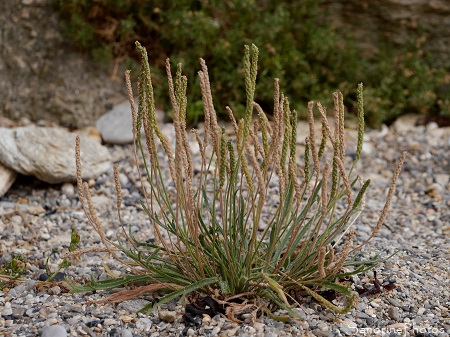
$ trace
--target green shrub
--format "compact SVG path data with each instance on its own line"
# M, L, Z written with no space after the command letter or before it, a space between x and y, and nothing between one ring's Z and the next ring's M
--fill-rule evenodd
M367 121L370 126L377 127L384 123L388 123L404 113L418 113L424 115L449 115L450 99L449 92L441 94L439 92L446 82L450 83L448 75L450 67L433 67L433 58L423 50L424 37L422 35L415 43L410 45L401 53L386 46L376 57L368 69L367 76L371 84L366 91L366 110L371 111L367 116Z
M291 109L289 101L280 91L279 80L275 79L274 122L269 122L260 105L255 103L258 50L254 45L245 49L244 70L246 99L245 116L237 122L228 109L234 134L231 138L218 125L209 83L208 69L202 59L199 79L205 114L205 130L192 130L201 155L194 157L186 128L187 78L182 75L180 63L174 81L168 59L166 64L170 97L174 112L175 149L156 124L154 94L146 50L137 42L137 48L143 57L139 79L139 111L132 109L136 146L143 156L137 162L144 161L145 169L140 174L142 185L148 180L149 190L143 189L144 197L142 204L153 228L156 243L140 242L123 225L120 214L121 200L117 165L115 171L118 212L124 233L114 242L107 239L92 204L88 184L82 181L79 137L76 145L78 186L80 200L89 220L100 236L105 247L88 251L105 250L131 270L130 274L104 281L93 280L86 285L73 285L73 291L85 291L135 285L136 289L127 290L111 295L108 300L119 301L144 293L165 290L168 294L160 298L157 305L196 291L209 295L228 308L229 316L246 309L261 310L272 316L269 304L275 304L295 316L294 308L300 296L311 295L323 305L339 313L348 312L358 295L340 281L345 277L363 272L375 266L380 260L357 261L352 259L353 253L361 248L379 231L387 213L399 173L405 157L404 153L394 174L385 205L370 238L356 245L351 227L365 206L365 193L371 181L363 182L351 173L361 154L364 128L362 85L358 86L358 140L355 159L350 168L345 169L344 118L343 94L333 94L336 123L332 132L324 109L319 102L317 108L322 118L322 139L320 144L315 142L313 110L316 104L310 101L307 109L310 128L302 161L297 153L297 112ZM322 289L331 289L343 295L348 303L340 308L318 294ZM126 80L130 103L134 107L130 77L127 71ZM273 183L279 188L273 201L269 187ZM202 165L198 173L194 173L194 162ZM160 162L160 151L164 151L166 163ZM255 109L260 118L254 122L252 116ZM266 228L259 232L260 222L266 222ZM151 310L155 305L150 303L143 311ZM83 251L70 253L66 257L78 255ZM163 166L169 168L169 173L164 173ZM141 125L146 133L141 134ZM173 182L173 189L167 181Z
M164 84L164 61L169 55L175 63L182 62L187 71L186 75L190 81L197 81L198 59L202 56L211 67L211 84L220 117L225 117L225 105L232 107L237 117L243 116L245 101L242 67L236 72L241 76L236 76L235 64L241 64L241 55L237 52L245 44L253 43L260 46L260 61L263 69L257 86L258 100L264 109L270 107L272 96L272 78L277 76L284 85L286 95L297 97L296 108L301 117L306 117L305 105L311 98L329 104L331 93L337 89L345 94L350 111L356 115L355 93L353 83L364 82L367 88L366 95L368 124L376 127L406 112L417 112L435 114L445 113L450 103L436 93L444 82L444 74L450 70L450 65L436 69L431 58L413 45L404 50L392 52L388 48L380 47L382 51L372 60L362 59L352 41L341 37L327 25L327 18L320 9L316 0L295 1L289 0L264 1L242 0L180 0L174 1L152 0L52 0L61 15L63 29L82 49L90 51L93 56L106 62L115 59L121 60L127 55L138 57L133 48L133 43L137 38L147 47L154 72L155 94L163 108L168 109L170 105ZM190 103L187 113L187 123L195 123L203 117L198 86L190 86L187 93Z

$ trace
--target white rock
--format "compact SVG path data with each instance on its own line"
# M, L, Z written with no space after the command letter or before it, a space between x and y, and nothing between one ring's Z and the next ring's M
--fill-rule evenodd
M112 144L127 144L133 142L132 123L132 117L130 103L126 101L118 105L98 119L96 123L97 130L99 130L104 142ZM164 118L164 114L162 110L157 109L155 111L157 122L161 123Z
M67 335L66 329L63 326L59 325L51 325L53 326L46 327L42 332L42 333L41 337L66 337Z
M129 182L129 180L127 176L123 173L119 173L119 181L122 187L123 186L124 186L128 184Z
M12 309L11 304L10 302L6 302L4 305L4 307L2 313L3 316L7 316L12 315Z
M136 324L136 328L142 332L146 332L150 330L152 326L152 322L150 319L146 318L141 318L137 320Z
M14 182L17 176L17 172L5 166L1 163L0 164L0 197L4 195L7 192Z
M416 126L417 121L420 117L420 115L414 114L404 114L406 115L399 116L392 125L391 127L396 133L400 134L404 134L408 132L413 130Z
M449 183L450 179L450 175L448 174L435 174L434 177L435 182L441 186L444 187ZM1 197L1 192L0 195Z
M46 182L51 183L72 182L76 181L75 148L75 141L76 135L60 128L48 128L32 126L27 126L14 129L0 128L0 162L21 174L34 176ZM107 149L93 140L85 136L81 136L81 160L83 168L83 179L86 180L99 175L106 171L110 166L110 155Z
M69 183L64 183L61 187L62 192L68 197L72 197L73 196L75 192L75 188L73 184Z

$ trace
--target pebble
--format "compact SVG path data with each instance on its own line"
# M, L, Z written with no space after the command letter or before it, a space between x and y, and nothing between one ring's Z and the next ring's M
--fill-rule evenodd
M399 321L400 319L400 315L398 307L390 306L388 310L388 314L391 319L395 321Z
M301 336L308 333L320 336L355 335L355 326L381 327L396 323L428 324L432 326L443 326L448 313L446 305L450 294L445 281L450 273L448 262L450 253L448 224L450 220L447 210L450 205L450 188L448 184L448 156L450 144L447 139L437 137L435 132L417 128L411 131L403 130L401 135L393 135L389 129L384 128L382 134L368 130L370 136L364 141L370 143L370 157L364 155L354 170L364 178L371 177L373 181L367 192L366 209L354 225L358 239L370 234L378 219L378 214L383 207L391 173L399 154L396 150L418 144L410 153L400 177L391 207L382 230L357 256L364 258L379 256L384 258L397 251L397 255L376 267L379 280L395 280L396 289L376 295L361 295L358 304L346 315L335 315L308 297L297 310L301 318L298 323L286 324L265 317L251 323L252 316L247 314L244 318L249 324L236 324L219 315L204 318L202 327L187 327L176 315L184 309L178 302L170 302L147 316L135 312L156 299L151 293L115 305L94 303L107 297L108 292L101 291L76 294L68 294L62 284L55 283L64 279L77 280L108 276L101 264L107 265L115 275L125 275L128 271L105 254L91 253L72 262L72 266L61 271L50 286L34 282L46 273L45 267L47 258L51 271L56 269L70 242L70 229L73 225L81 236L84 249L98 247L99 238L88 222L79 205L74 184L70 183L57 187L34 185L28 181L23 184L20 178L0 201L0 238L1 250L0 263L8 262L20 253L28 258L26 283L15 284L8 292L0 289L0 332L30 331L30 335L41 336L45 324L58 324L70 326L67 335L103 335L113 337L161 337L180 336L183 330L190 336L235 336L250 337ZM152 239L154 234L148 227L148 219L137 203L143 196L134 188L140 184L130 164L131 146L110 146L111 160L118 164L125 197L121 212L124 223L132 225L132 232L144 241ZM115 209L115 190L112 170L107 170L103 175L90 181L95 206L107 236L113 241L121 231ZM356 287L373 286L373 271L351 278ZM14 211L16 205L26 214L26 222ZM277 188L276 184L269 184L268 188L273 195ZM160 315L164 310L172 313L170 319ZM35 229L38 240L28 233L31 227ZM169 176L163 166L162 171L164 179ZM48 234L50 239L42 239L41 234ZM430 147L432 137L437 147Z
M176 312L165 310L160 310L158 314L159 319L162 321L170 323L174 322L176 318Z
M62 192L68 197L70 198L70 197L74 196L75 190L75 188L73 184L69 183L63 183L61 187Z
M51 288L48 291L49 294L52 295L57 295L61 293L61 288L59 286L55 286Z
M55 325L47 327L42 331L42 333L41 337L66 337L67 335L66 329L63 326L59 325Z
M136 324L136 328L142 331L146 332L150 330L153 324L151 320L148 318L141 318L137 320Z
M6 302L4 305L4 307L2 311L2 316L9 316L13 314L13 310L12 309L11 304L10 302Z
M128 330L129 329L124 329L121 334L121 337L133 337L133 335L132 331Z

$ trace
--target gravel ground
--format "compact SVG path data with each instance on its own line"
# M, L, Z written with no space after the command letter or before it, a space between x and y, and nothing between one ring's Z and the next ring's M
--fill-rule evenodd
M347 315L337 315L307 298L298 311L302 319L298 322L282 323L266 318L252 323L249 316L244 324L237 324L219 316L205 316L200 326L187 327L181 320L183 305L176 302L167 304L149 316L134 313L153 298L149 295L116 305L91 303L107 296L104 292L70 295L63 282L39 282L45 278L45 263L48 258L50 270L56 270L61 255L67 251L72 225L79 231L84 249L99 244L99 238L89 225L80 207L75 186L68 184L50 186L28 177L21 177L0 201L1 262L9 261L16 255L26 256L27 268L26 281L8 285L0 291L0 335L62 337L66 331L69 336L181 336L243 336L247 337L376 335L383 336L449 336L450 328L450 128L439 128L434 124L415 127L403 125L401 121L393 128L366 132L363 157L357 169L363 177L372 179L373 183L367 195L366 209L354 226L360 241L369 236L383 206L392 173L403 149L407 149L409 154L400 178L390 213L381 231L360 254L365 259L379 254L384 257L397 252L393 258L375 268L380 281L395 281L396 289L376 295L362 295L357 305ZM141 196L136 185L137 176L132 165L130 146L110 146L113 161L119 164L124 195L123 218L141 238L152 238L146 218L138 205ZM100 217L104 220L106 236L113 237L119 227L115 213L112 169L98 179L89 182L94 191L93 199ZM108 277L101 263L107 264L113 272L120 272L120 267L106 256L90 253L58 275L57 279L67 278L76 280ZM355 286L373 283L373 271L353 278ZM354 141L354 132L348 134L349 142Z

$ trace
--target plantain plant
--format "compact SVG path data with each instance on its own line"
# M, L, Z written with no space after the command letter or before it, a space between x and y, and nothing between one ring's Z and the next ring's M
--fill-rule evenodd
M131 271L123 276L100 281L94 280L82 285L72 284L73 291L87 291L128 286L126 290L111 295L107 300L120 301L146 293L164 291L156 304L149 304L141 310L146 312L170 300L193 293L208 295L227 308L227 313L232 319L237 312L250 309L263 311L273 317L273 308L286 309L291 317L296 315L295 307L302 296L311 296L324 306L342 314L350 310L358 295L342 280L347 276L361 273L373 267L382 260L377 257L366 261L357 261L351 256L377 234L385 220L406 153L402 155L392 179L385 205L369 238L360 244L356 243L352 226L364 208L366 191L370 184L352 173L361 155L364 130L363 85L358 86L359 127L356 154L351 164L345 155L343 94L334 93L334 125L329 122L325 108L319 102L308 103L309 134L305 140L304 153L297 153L297 112L290 109L289 99L281 93L278 78L274 82L274 108L272 122L254 100L257 74L258 50L254 45L245 47L244 64L245 71L246 107L243 119L236 121L233 112L227 107L233 132L231 136L218 123L209 82L208 70L204 60L200 59L201 69L198 73L206 121L202 130L191 130L191 136L186 129L187 81L180 64L173 79L169 59L166 64L170 97L173 109L173 124L176 139L174 149L157 124L151 75L145 48L136 42L137 50L143 56L138 85L139 95L139 109L135 111L129 70L125 74L134 127L136 161L144 163L140 178L144 196L142 205L153 229L155 242L140 241L124 225L121 218L121 191L117 165L114 169L117 197L118 217L124 232L116 242L108 239L94 210L88 185L81 178L80 139L76 144L76 157L80 200L90 222L101 238L103 247L69 253L66 258L90 251L106 251ZM341 303L334 304L321 295L321 291L329 289L341 294ZM316 136L313 113L316 107L321 117L322 132ZM191 148L192 140L198 149Z

